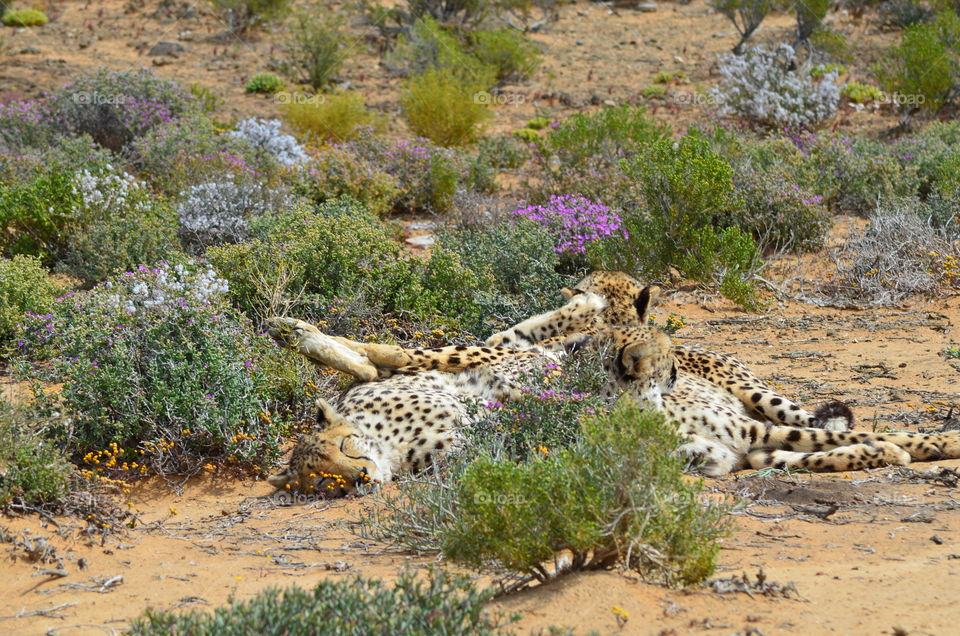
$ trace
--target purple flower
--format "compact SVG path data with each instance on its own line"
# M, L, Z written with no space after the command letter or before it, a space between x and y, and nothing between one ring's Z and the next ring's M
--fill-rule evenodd
M546 204L521 208L513 212L515 216L527 218L538 223L548 229L555 239L554 251L561 254L583 254L591 243L613 236L629 237L623 226L621 218L603 204L578 195L553 195Z

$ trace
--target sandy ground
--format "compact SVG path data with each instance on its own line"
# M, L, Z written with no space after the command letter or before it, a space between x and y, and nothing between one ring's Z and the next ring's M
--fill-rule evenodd
M502 87L494 109L496 116L489 127L492 132L508 132L523 127L533 115L559 116L606 104L643 103L661 120L681 131L690 125L715 120L715 106L696 94L716 82L716 55L727 53L737 40L731 23L701 0L683 4L662 2L657 12L645 13L580 0L559 7L559 20L530 36L543 50L543 67L530 81ZM98 2L46 2L51 21L45 28L1 29L5 44L0 54L0 102L15 98L36 98L72 81L76 76L105 66L112 69L151 68L160 76L208 88L223 99L220 116L242 118L253 116L279 117L279 101L271 96L245 94L244 87L252 75L271 70L282 60L289 32L283 24L270 25L241 39L224 35L224 26L204 2L105 0ZM361 91L371 107L387 115L391 132L405 134L398 103L400 81L380 65L379 50L385 45L376 30L351 13L350 26L360 45L357 54L344 65L338 87ZM856 20L840 11L829 18L832 25L856 43L854 67L868 69L878 52L896 39L895 34L881 31L871 18ZM891 112L858 111L845 106L833 127L874 131L894 126L897 117ZM753 36L756 43L790 40L795 19L785 14L770 16ZM685 72L686 80L670 85L666 97L644 98L642 92L655 74L663 70ZM175 56L149 56L151 47L161 41L180 43L184 50ZM851 71L850 79L876 83L867 71Z

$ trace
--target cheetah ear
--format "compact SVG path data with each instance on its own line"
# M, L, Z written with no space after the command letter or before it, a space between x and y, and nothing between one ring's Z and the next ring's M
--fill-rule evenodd
M635 300L634 304L641 324L645 325L648 320L650 310L657 300L661 291L658 286L646 286L639 294Z
M575 296L584 293L583 291L576 288L564 287L560 290L563 297L567 300L569 300Z
M331 427L336 423L339 417L327 401L319 397L315 402L315 406L317 407L317 414L316 418L317 422L317 428L320 429Z

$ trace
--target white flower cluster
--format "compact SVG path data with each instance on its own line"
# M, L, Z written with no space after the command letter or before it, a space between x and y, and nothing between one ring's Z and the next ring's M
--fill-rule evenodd
M721 116L736 116L769 126L783 127L811 128L835 115L840 99L836 73L828 73L820 80L812 79L808 66L798 66L794 49L785 43L771 50L761 46L751 48L743 56L729 55L721 57L718 67L723 80L710 93L719 104Z
M274 157L280 164L290 167L299 165L308 161L309 157L293 136L280 133L281 122L277 120L264 120L256 118L248 118L239 123L236 130L230 133L232 137L244 140L251 144L257 151L264 152Z
M152 269L142 268L138 271L125 274L118 282L107 281L102 289L109 290L104 300L107 305L115 309L121 309L130 314L145 312L168 313L199 305L207 305L222 298L228 291L228 282L217 276L213 269L209 267L195 271L181 264L172 267L166 264L162 264Z
M118 174L112 173L112 167L108 163L105 174L94 174L85 169L77 174L73 185L74 193L80 196L83 202L84 209L95 212L99 214L124 213L130 210L139 211L145 210L149 204L145 197L135 195L143 195L143 184L136 181L133 176L125 172Z
M227 175L221 180L193 186L181 194L182 198L177 207L182 237L188 243L201 248L207 246L242 240L246 237L249 225L248 219L265 201L260 184L245 182L235 182L232 175Z

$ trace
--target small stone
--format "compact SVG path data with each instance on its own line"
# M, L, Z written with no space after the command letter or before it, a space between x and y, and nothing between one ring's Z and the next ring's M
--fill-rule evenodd
M656 4L652 2L641 2L636 5L636 10L643 12L655 12L658 8Z
M164 57L168 56L173 57L177 57L185 53L186 49L183 45L178 42L166 41L161 41L151 47L147 54L148 56L155 57Z
M937 545L943 545L944 541L942 538L937 535L930 536L930 540Z
M585 45L585 41L583 40L577 40L575 44L578 46L583 46Z
M406 243L412 247L419 249L425 249L433 246L436 242L436 238L434 235L427 234L413 237L406 239Z
M38 54L41 52L38 48L31 46L27 46L19 51L18 54L25 55L34 54Z

